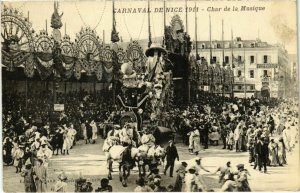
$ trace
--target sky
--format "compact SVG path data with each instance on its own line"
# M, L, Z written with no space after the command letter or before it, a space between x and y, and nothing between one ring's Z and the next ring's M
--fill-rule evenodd
M196 4L198 8L197 17L197 22L198 28L197 33L198 41L205 41L209 40L209 15L211 16L212 36L212 40L221 40L222 36L222 18L224 21L224 40L231 40L231 28L235 37L239 37L253 40L259 37L262 41L266 41L272 44L278 43L283 44L290 54L295 54L297 51L296 0L263 0L259 1L255 0L237 0L233 1L221 0L216 1L202 0L197 0ZM93 1L61 1L59 4L59 13L63 12L62 21L66 28L66 32L73 41L80 29L87 26L94 28L102 40L104 29L105 41L107 44L110 40L110 35L112 27L112 0L95 0ZM148 39L148 18L147 13L116 13L116 18L117 30L124 41L144 39ZM53 12L53 1L34 1L24 2L10 1L3 3L9 6L20 9L26 17L29 10L29 16L33 29L37 32L46 28L46 20L48 20L48 33L52 31L50 24L51 16ZM152 12L150 15L152 37L163 36L163 13L159 12ZM147 0L115 0L115 9L132 8L147 8ZM195 12L188 12L188 31L193 41L195 38ZM186 31L186 13L184 12L170 12L166 14L166 24L169 25L172 17L177 13L183 21ZM185 1L181 0L166 0L166 7L181 8L185 8ZM151 0L150 3L151 10L158 8L163 7L163 1ZM254 7L264 7L264 10L258 11L241 11L241 6ZM195 1L187 0L187 7L195 7ZM208 11L209 7L217 8L221 8L220 11ZM233 6L237 7L239 11L232 11ZM65 32L64 26L60 29L63 35ZM224 11L225 6L231 9L229 11Z

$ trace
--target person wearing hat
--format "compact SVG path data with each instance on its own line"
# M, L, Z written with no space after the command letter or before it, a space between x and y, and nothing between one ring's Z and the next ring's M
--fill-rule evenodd
M238 172L236 173L237 175L236 181L237 183L238 191L241 192L251 192L251 190L248 180L248 175L250 175L248 171L244 168L244 164L238 164L237 166Z
M71 146L71 140L68 135L69 128L64 125L63 141L63 145L62 150L63 150L63 154L64 156L67 152L67 155L69 155L69 151Z
M147 184L146 186L144 178L141 177L137 180L136 181L137 186L134 190L134 192L153 192L153 188L152 190Z
M37 157L43 160L43 164L47 169L49 162L49 161L51 158L53 154L52 150L49 149L47 144L44 140L41 144L41 148L37 151Z
M203 167L201 163L202 158L201 157L197 157L193 159L192 160L193 164L191 164L191 167L194 167L196 170L196 174L199 174L201 169L207 172L211 172L210 171Z
M161 185L161 178L158 174L158 176L154 178L154 192L166 192L167 191L166 187Z
M21 172L22 164L22 159L24 155L24 149L23 151L24 145L22 144L18 144L14 147L16 148L15 151L14 150L12 156L14 160L14 164L13 164L16 168L16 173L17 173Z
M145 65L146 66L146 70L145 74L149 76L148 80L152 81L154 77L162 72L163 72L163 67L165 64L163 57L164 54L167 54L167 52L165 49L158 45L152 44L151 47L146 50L145 54L147 57L148 58Z
M97 125L93 119L90 123L90 125L92 129L92 143L95 144L96 142L97 137L98 139L97 132L98 132Z
M86 123L85 125L85 120L82 119L81 121L81 125L80 126L83 137L84 141L85 139L86 145L88 143L87 132Z
M27 159L25 163L25 168L22 170L21 175L24 178L25 192L36 192L36 189L33 177L33 172L32 165L30 161L30 159Z
M220 166L222 167L220 167L214 172L211 174L217 174L215 173L220 172L219 178L219 182L222 186L225 182L225 176L229 174L229 172L230 174L232 170L231 166L231 162L229 161L227 162L225 167Z
M285 145L283 141L283 139L281 136L278 140L278 158L279 166L284 166L282 165L287 164L286 157L286 150Z
M184 180L185 184L185 187L184 192L195 192L197 190L196 183L196 173L195 175L196 170L195 167L190 167L188 170L188 171L185 176Z
M70 140L71 147L70 148L71 150L74 144L75 146L76 140L76 136L77 132L74 128L74 126L71 122L69 125L69 129L67 134Z
M189 165L185 162L182 162L180 166L176 171L177 175L174 187L174 191L177 192L181 192L182 190L182 186L184 182L186 171L187 165Z
M278 160L278 145L274 140L272 137L270 140L269 146L268 144L269 152L269 158L270 162L269 165L272 166L277 166L279 165Z
M37 159L35 162L35 166L33 168L33 177L34 175L36 189L38 193L45 192L47 192L47 170L43 164L43 160L41 159Z
M166 166L164 170L164 174L166 175L166 172L170 166L170 177L173 177L173 173L176 157L179 162L179 157L176 146L174 144L173 140L170 140L169 143L169 145L166 149L166 159L167 161Z
M66 191L67 185L66 180L67 182L67 177L65 173L63 172L58 175L58 180L56 181L56 185L55 183L53 190L54 188L54 192L68 192Z
M124 143L129 144L133 144L133 146L136 146L132 143L134 142L133 139L133 134L134 130L132 126L130 124L126 123L124 127L121 130L119 135L120 137L120 141L122 145Z
M144 131L143 136L142 134L141 141L142 145L145 145L149 147L147 148L150 148L154 146L155 145L155 141L156 141L154 136L153 135L150 131L150 130L149 126L148 128L145 128Z
M81 190L81 192L92 192L93 190L92 183L90 179L89 178L85 180L87 181L82 185Z
M97 192L112 192L113 190L111 185L109 185L109 180L107 178L103 178L102 180L101 178L100 185L101 187L98 188L94 191Z
M282 131L282 135L284 143L288 152L291 151L291 146L292 148L291 142L292 136L291 132L290 125L287 124L285 127L286 128Z

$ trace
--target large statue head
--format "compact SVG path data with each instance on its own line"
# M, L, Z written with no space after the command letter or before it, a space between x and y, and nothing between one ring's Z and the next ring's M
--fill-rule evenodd
M121 69L121 71L123 74L128 76L133 74L134 72L133 67L131 62L126 63L122 64Z

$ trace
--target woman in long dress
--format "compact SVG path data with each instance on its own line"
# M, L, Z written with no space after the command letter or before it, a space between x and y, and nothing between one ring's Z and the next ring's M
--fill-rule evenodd
M277 166L278 164L277 155L278 157L277 150L278 150L277 143L274 142L274 139L271 139L270 142L269 147L268 145L269 151L269 155L270 165L273 166Z
M88 142L87 137L87 129L85 123L86 122L82 122L81 124L81 128L84 140L86 141L86 145L87 144L87 140Z
M193 150L194 154L198 155L198 153L201 149L200 138L200 134L199 130L195 128L191 133L191 137L193 142Z
M286 159L286 150L285 145L282 138L280 138L278 144L278 161L280 166L284 165L282 164L287 164Z
M92 129L92 138L93 144L95 144L97 137L97 126L94 120L92 120L90 124L90 125Z
M70 129L66 128L65 132L64 130L63 139L63 154L64 156L66 152L68 156L69 154L69 150L71 146L71 142L69 137L68 134L68 130Z

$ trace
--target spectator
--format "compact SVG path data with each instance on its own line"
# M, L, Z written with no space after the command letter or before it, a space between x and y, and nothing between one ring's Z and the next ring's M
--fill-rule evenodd
M41 159L37 159L35 163L35 165L33 169L33 173L36 187L36 191L39 193L43 192L47 192L47 171L45 167L43 165L43 160Z
M32 192L36 192L36 189L33 177L33 172L32 165L29 159L27 159L25 163L25 168L22 170L21 175L23 177L24 177L25 192L28 193Z
M67 182L67 177L65 173L63 172L58 175L58 179L55 185L54 186L54 192L68 192L66 191L67 185L66 180Z
M113 192L112 186L110 185L109 184L109 180L107 178L103 178L102 180L101 178L101 187L99 187L99 188L94 191L96 192Z
M153 188L152 190L149 186L145 185L145 180L143 178L139 178L136 182L137 186L134 190L134 192L153 192Z

